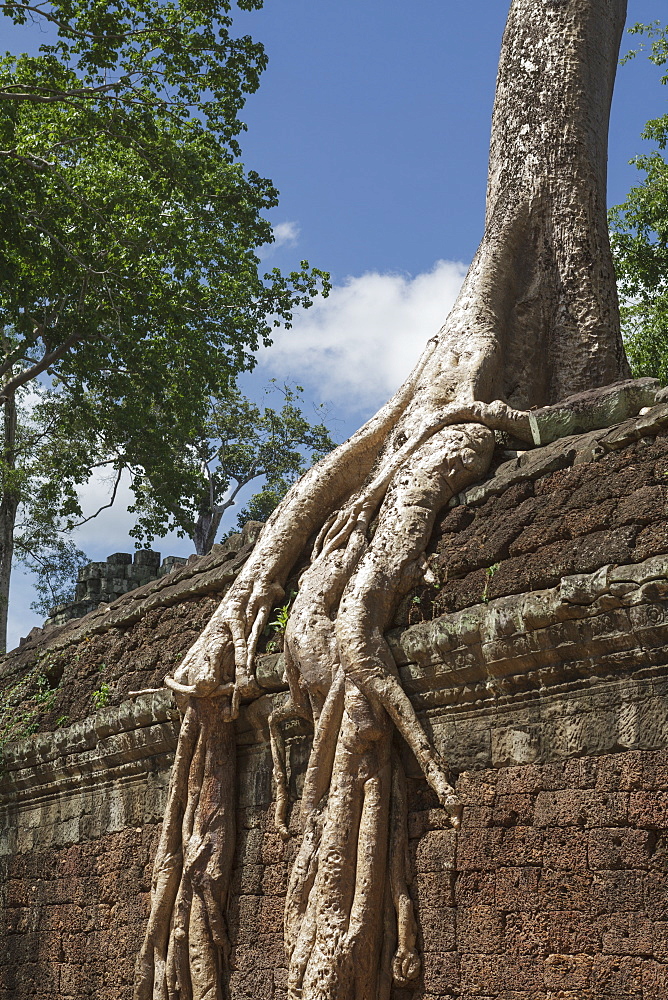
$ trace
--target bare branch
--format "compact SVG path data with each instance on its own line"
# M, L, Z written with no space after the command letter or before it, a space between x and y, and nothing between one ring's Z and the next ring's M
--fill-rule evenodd
M80 521L68 526L70 530L77 528L87 523L95 518L105 509L112 507L115 501L123 472L123 466L118 471L109 502L99 507L97 511L88 517Z
M45 160L41 157L34 155L27 156L18 153L15 148L7 150L0 150L0 157L12 159L32 165L36 166L41 169L52 168L56 166L53 162Z

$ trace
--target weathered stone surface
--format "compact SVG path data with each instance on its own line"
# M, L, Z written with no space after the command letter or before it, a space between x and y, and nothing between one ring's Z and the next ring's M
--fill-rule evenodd
M537 450L501 466L492 482L445 515L440 537L466 541L467 552L504 549L506 560L549 559L571 546L573 572L562 573L553 585L504 594L492 590L501 568L489 577L484 564L469 574L470 605L390 634L403 683L452 768L464 810L460 832L451 830L409 753L402 749L409 785L409 846L424 968L414 990L395 990L391 1000L433 1000L460 995L468 1000L644 1000L666 996L668 949L668 545L664 540L668 407L658 407L641 418ZM129 689L158 685L188 646L249 551L235 544L123 598L109 608L33 638L0 665L0 683L6 694L18 685L13 712L33 705L41 731L4 747L0 794L0 892L7 927L0 951L0 998L33 1000L131 999L132 968L148 909L151 858L155 850L180 718L167 692L127 700ZM287 996L281 929L283 902L297 840L284 843L272 828L272 784L267 721L285 686L281 654L260 658L257 676L266 694L244 708L238 722L238 835L228 919L232 943L230 997L275 1000ZM291 829L295 831L310 738L301 725L286 726ZM37 676L50 678L55 701L45 709L34 701ZM92 693L108 684L110 704L91 715ZM499 510L496 523L479 512Z
M415 590L403 601L396 618L397 626L410 625L499 597L557 586L563 576L592 572L607 563L634 563L668 551L666 508L668 504L668 405L663 404L642 415L609 429L556 441L546 447L523 453L500 465L493 476L460 496L461 503L441 518L431 542L430 567L441 583L440 589L425 586Z

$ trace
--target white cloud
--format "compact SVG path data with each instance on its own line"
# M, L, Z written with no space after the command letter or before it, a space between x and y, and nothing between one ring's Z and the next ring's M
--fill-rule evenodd
M271 244L272 248L277 248L283 246L293 246L297 243L300 233L300 228L297 222L287 221L274 226L272 230L275 242Z
M306 383L318 397L335 400L334 414L372 412L391 395L412 368L427 339L440 328L453 304L466 271L463 264L439 260L430 271L413 277L399 274L369 273L349 279L334 288L326 300L318 299L311 309L297 313L292 330L277 330L274 345L261 353L260 362L266 374ZM134 551L134 540L127 535L135 519L126 509L133 501L128 479L124 477L114 506L75 532L74 541L94 560L102 560L115 551ZM17 566L14 572L10 602L10 648L39 621L28 607L34 596L31 579ZM85 514L89 514L108 501L111 485L106 476L97 475L79 492ZM152 546L163 554L188 555L193 551L192 541L171 534L165 539L156 539ZM292 222L276 227L282 240L297 239L298 227ZM230 513L230 526L242 504Z
M128 472L124 472L112 507L102 510L99 515L77 529L72 536L77 546L84 550L93 560L105 560L109 554L119 551L134 552L136 539L130 537L129 533L136 520L136 516L127 511L134 501ZM109 502L115 476L98 473L78 490L81 506L85 516L89 516ZM190 555L194 550L194 543L188 538L180 539L174 531L162 538L157 536L150 546L164 555Z
M437 261L431 271L414 276L370 272L358 277L350 277L341 285L334 287L327 299L318 299L311 308L296 314L292 329L276 331L273 346L262 352L259 363L274 376L308 382L318 390L321 398L334 399L338 406L358 412L378 407L392 394L412 368L428 338L439 330L454 302L466 272L465 266L457 262Z

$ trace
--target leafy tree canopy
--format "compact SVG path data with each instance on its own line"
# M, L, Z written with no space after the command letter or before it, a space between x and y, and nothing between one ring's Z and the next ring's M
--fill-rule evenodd
M320 274L303 269L284 278L277 270L261 277L256 249L272 239L270 225L261 213L278 202L273 184L240 165L237 136L244 126L237 117L247 93L254 91L266 60L261 47L248 38L232 39L228 3L117 4L74 2L35 8L21 4L2 4L5 13L20 23L30 16L44 16L57 27L58 37L37 56L8 56L0 61L0 267L0 309L8 343L0 370L7 390L49 368L75 395L85 389L122 403L129 427L156 405L182 420L204 409L207 391L221 391L235 372L253 365L251 354L279 322L289 323L295 304L308 304Z
M634 373L638 376L655 376L668 384L668 165L665 154L668 138L668 114L648 122L642 134L642 138L655 142L658 148L649 154L636 157L633 162L645 175L643 182L631 190L625 202L610 211L611 240L621 297L621 308L626 348ZM651 38L649 58L658 68L668 65L668 27L662 27L658 22L652 25L636 24L630 31ZM668 71L661 76L661 84L668 84ZM627 58L631 58L638 53L632 51Z
M137 525L133 532L137 538L150 540L173 529L192 538L198 553L207 553L215 541L223 517L245 487L257 480L264 480L261 490L252 497L237 518L239 528L249 519L265 520L295 481L314 463L335 446L324 423L312 423L301 410L303 388L299 386L278 385L274 382L267 390L280 392L283 398L281 408L258 406L235 389L221 399L211 399L208 418L187 448L174 451L170 460L162 464L161 475L142 475L140 470L135 470L133 486L137 501L133 509L138 515ZM322 417L322 405L316 409Z
M3 491L0 501L0 633L6 600L14 518L22 503L34 538L45 540L81 517L76 489L99 464L138 469L164 483L173 453L190 447L209 417L210 401L232 395L237 374L254 366L253 353L277 324L290 325L294 307L310 305L313 294L327 286L327 276L302 261L299 269L284 276L277 268L263 274L258 249L274 238L265 213L278 203L273 183L240 163L241 110L247 95L256 90L267 59L261 46L247 36L233 37L232 4L224 0L117 0L55 0L42 4L0 2L0 11L17 25L43 21L46 40L37 54L5 55L0 62L0 398L7 411L22 402L23 387L40 396L39 439L50 436L54 475L35 482L32 462L14 441L14 416L6 417L0 456ZM262 0L237 0L239 9L259 8Z

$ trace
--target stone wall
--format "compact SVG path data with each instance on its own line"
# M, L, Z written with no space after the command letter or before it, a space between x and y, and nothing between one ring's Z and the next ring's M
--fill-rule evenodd
M161 563L161 553L146 549L139 549L133 554L121 552L110 555L106 561L93 561L78 571L74 602L59 605L51 609L45 626L60 625L71 619L79 618L98 608L102 604L110 604L126 593L144 585L186 563L183 557L169 556Z
M457 996L473 1000L659 1000L668 988L668 544L642 550L636 542L651 527L659 540L663 529L668 407L657 407L643 418L522 455L500 456L495 476L466 494L444 518L432 544L432 562L450 566L453 579L463 581L454 604L439 615L440 592L409 594L390 640L403 683L452 769L464 808L461 830L452 831L410 755L400 747L409 779L411 892L418 908L423 974L413 990L394 990L393 1000L429 1000ZM154 684L181 657L249 552L257 527L205 558L121 598L110 607L33 637L0 665L6 735L18 735L12 720L27 714L36 733L6 744L0 788L0 874L7 932L0 953L1 1000L131 1000L132 968L148 912L150 873L180 720L167 692L128 700L128 690ZM238 836L228 919L232 941L230 993L232 1000L285 1000L282 909L295 838L284 844L273 829L267 717L284 690L281 655L265 655L257 672L265 694L244 708L237 727L239 789ZM545 532L557 516L554 494L562 492L561 536L551 541L572 553L566 570L545 547L543 577L485 570L516 558L509 549L535 523ZM632 529L624 558L590 560L598 504L605 504L607 524ZM295 724L286 726L294 830L310 736ZM597 482L607 491L616 475L628 484L624 495L591 496ZM93 715L91 698L106 683L110 703ZM580 488L590 500L563 510L564 493L574 498ZM535 499L530 519L517 513L528 499ZM456 516L468 521L461 531L446 530ZM513 538L498 549L504 522ZM582 514L588 504L592 514L587 535ZM469 579L482 569L481 586Z
M465 805L461 831L448 830L442 813L408 758L410 798L409 843L414 875L411 889L419 914L424 973L414 990L394 992L394 1000L451 997L505 997L513 1000L663 998L668 984L668 680L665 675L640 682L616 677L541 697L428 713L438 743L449 745L451 726L459 732L457 791ZM178 722L168 698L160 694L104 711L52 737L45 734L8 752L3 792L11 801L4 814L2 870L8 934L1 955L0 996L60 1000L130 1000L132 967L148 910L151 859L156 845ZM230 994L235 1000L284 999L285 969L282 948L282 906L296 840L286 846L272 827L270 758L266 741L266 717L277 694L268 694L246 710L238 728L239 807L237 849L228 917L233 947ZM297 794L308 748L308 737L295 735L290 742L292 789ZM556 742L553 735L575 730L578 738Z

